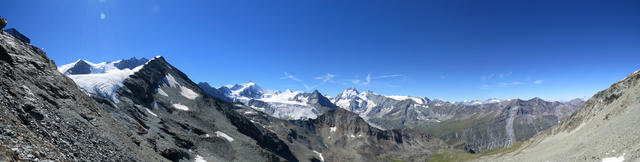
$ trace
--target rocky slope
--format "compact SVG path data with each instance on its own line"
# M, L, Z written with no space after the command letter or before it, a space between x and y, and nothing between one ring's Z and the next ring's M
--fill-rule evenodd
M640 71L636 71L624 79L614 84L607 89L599 92L590 99L578 110L565 120L555 127L539 134L533 138L525 142L519 147L514 148L510 151L477 159L479 161L590 161L623 160L636 161L640 160L640 120L638 117L640 114Z
M4 32L0 32L0 110L0 161L24 161L43 160L66 161L98 161L106 159L117 161L157 161L165 159L155 154L148 154L147 150L139 148L134 144L134 139L130 138L133 133L119 124L114 118L92 99L81 91L74 82L57 71L55 63L47 58L46 54L37 47L24 42Z

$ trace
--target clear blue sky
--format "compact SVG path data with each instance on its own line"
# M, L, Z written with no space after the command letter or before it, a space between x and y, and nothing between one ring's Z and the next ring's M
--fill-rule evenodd
M95 62L108 61L132 57L150 57L161 55L196 81L207 81L216 86L251 81L270 89L317 90L334 95L352 85L361 90L369 89L380 94L422 96L452 100L499 98L529 98L537 96L546 99L566 99L590 96L640 68L640 1L590 0L564 1L560 0L538 1L507 0L503 1L453 0L419 1L359 0L256 0L195 1L157 0L38 0L0 0L0 15L9 19L8 27L15 27L32 39L32 43L45 49L50 57L60 65L72 62L81 58Z

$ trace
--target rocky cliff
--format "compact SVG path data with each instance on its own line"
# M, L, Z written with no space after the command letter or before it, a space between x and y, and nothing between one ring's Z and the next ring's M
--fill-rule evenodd
M45 53L37 47L24 42L3 32L0 36L0 147L0 159L10 161L52 160L57 161L99 161L105 159L111 159L115 161L138 161L143 159L154 161L164 159L159 156L145 153L144 149L137 148L130 137L133 133L121 125L97 103L78 88L74 82L57 71L55 63L47 58Z

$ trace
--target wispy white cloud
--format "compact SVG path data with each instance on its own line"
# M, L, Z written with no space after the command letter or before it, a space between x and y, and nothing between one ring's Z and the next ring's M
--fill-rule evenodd
M103 11L101 14L100 12L100 19L102 20L106 19L106 15Z
M284 75L286 75L280 78L281 79L290 79L298 82L302 82L302 80L298 78L293 75L289 74L288 72L284 72Z
M488 74L490 75L485 75L481 76L481 80L485 81L483 80L490 80L491 79L496 75L492 74Z
M311 90L315 88L317 86L310 86L306 84L303 84L303 86L304 86L306 90Z
M520 85L523 83L516 81L512 82L502 82L498 84L498 86L503 87L508 87L513 86Z
M536 80L535 79L534 84L541 84L545 81L541 80Z
M371 83L371 74L368 74L365 79L365 82L361 83L364 85L367 85Z
M321 80L323 81L321 82L327 82L332 81L332 79L336 76L335 74L327 73L327 74L323 76L319 76L314 79Z
M392 74L388 75L372 76L371 74L367 74L367 75L364 79L364 80L357 79L351 80L351 83L362 86L365 86L371 84L373 80L386 79L391 78L404 77L404 75L400 74Z
M508 77L512 75L512 72L507 72L509 73L503 73L499 74L499 78L504 78Z
M479 78L484 81L489 80L496 78L502 79L507 78L513 74L513 72L509 72L505 73L495 74L484 75Z
M373 79L379 79L390 78L401 77L405 75L397 74L392 74L390 75L383 75L374 77ZM371 74L367 75L370 76L370 75Z
M316 88L321 86L329 82L334 83L333 78L337 77L336 76L335 74L327 73L326 75L315 77L316 80L321 80L321 82L317 84L313 85L304 84L302 85L306 88L304 89L311 90L316 89Z

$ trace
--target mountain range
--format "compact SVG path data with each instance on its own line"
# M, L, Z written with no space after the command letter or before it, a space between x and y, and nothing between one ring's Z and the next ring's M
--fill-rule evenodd
M338 107L357 114L371 125L380 129L395 129L410 128L433 134L452 144L465 148L470 152L477 152L497 148L507 147L518 141L522 141L531 137L538 132L549 128L568 116L581 106L584 101L580 99L575 99L567 102L547 101L538 98L534 98L529 100L513 99L504 100L496 99L453 102L423 97L397 96L389 96L378 94L368 90L360 92L354 87L346 89L333 98L321 95L317 90L311 93L287 90L283 91L271 90L266 90L252 82L244 84L227 85L217 88L211 87L208 83L204 82L199 84L202 89L206 89L211 96L222 96L221 99L239 102L277 118L293 120L304 119L312 119L326 111ZM312 96L315 100L310 100L305 96Z
M44 51L8 33L0 32L0 103L4 111L0 111L0 158L7 161L35 161L42 160L65 161L102 161L106 159L117 161L399 161L477 160L482 161L590 161L623 158L638 159L637 113L640 85L640 72L636 72L586 101L578 99L565 102L547 101L537 98L526 100L517 99L455 102L411 96L389 96L366 90L361 92L351 86L332 98L318 91L308 92L287 90L283 91L265 89L253 82L223 86L216 88L205 82L196 83L160 56L151 59L135 58L99 63L82 60L59 66L49 59Z

